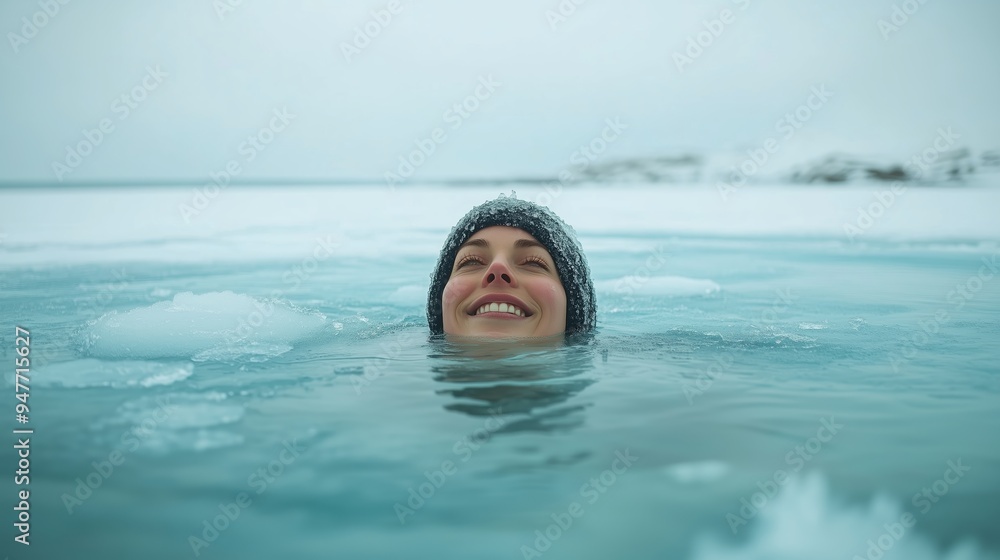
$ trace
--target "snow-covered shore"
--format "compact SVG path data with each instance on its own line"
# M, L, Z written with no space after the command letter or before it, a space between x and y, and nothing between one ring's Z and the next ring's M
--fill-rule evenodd
M392 190L378 186L326 187L308 186L234 187L216 192L197 187L1 190L0 198L0 267L7 268L54 263L149 261L199 262L280 258L314 247L336 245L338 254L435 254L446 231L474 205L515 189L518 197L549 205L579 232L586 247L588 237L622 234L673 235L699 237L756 237L815 238L850 244L881 241L921 241L994 244L1000 241L1000 188L989 184L970 184L963 188L880 184L864 186L826 186L750 185L729 191L710 185L583 184L563 187L516 184L467 187L411 187Z

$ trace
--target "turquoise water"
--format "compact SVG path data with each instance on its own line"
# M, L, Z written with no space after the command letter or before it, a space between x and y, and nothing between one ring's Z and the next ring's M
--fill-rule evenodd
M258 258L250 251L228 261L175 264L134 261L10 266L0 271L0 306L4 311L3 360L13 361L15 324L32 331L31 548L3 545L16 558L533 558L852 558L882 544L887 558L982 558L1000 550L995 524L1000 511L1000 381L996 342L1000 333L1000 278L990 268L1000 254L990 243L850 243L824 238L670 236L647 232L581 234L598 287L599 328L594 336L554 348L471 347L430 339L423 314L424 288L436 255L335 255L310 266L302 256ZM262 308L271 309L263 326L222 337ZM445 230L413 233L444 240ZM3 491L9 504L15 489L8 478Z

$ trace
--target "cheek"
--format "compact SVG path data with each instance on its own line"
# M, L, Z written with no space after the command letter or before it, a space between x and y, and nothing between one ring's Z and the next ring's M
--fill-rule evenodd
M468 296L473 290L473 286L468 282L464 282L460 280L452 279L445 285L442 295L442 306L446 309L453 308Z
M534 287L533 294L536 300L543 308L551 313L555 312L565 314L566 306L566 298L564 289L560 284L551 282L547 282Z

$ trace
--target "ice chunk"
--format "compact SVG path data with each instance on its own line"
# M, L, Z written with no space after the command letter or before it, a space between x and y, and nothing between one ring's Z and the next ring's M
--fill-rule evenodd
M885 496L876 496L868 506L846 507L831 499L826 479L818 473L811 473L804 478L792 478L777 496L769 501L748 520L741 517L737 507L725 517L734 530L745 531L751 536L745 541L737 543L712 533L707 533L696 539L689 558L693 560L744 560L748 559L795 560L806 558L813 560L837 560L847 558L881 558L885 560L978 560L996 557L984 553L975 542L969 540L957 541L949 551L939 551L930 540L919 532L921 525L920 514L912 510L908 512L918 520L914 528L903 528L899 521L905 511L896 501ZM885 527L890 524L900 525L895 535ZM882 548L868 552L876 541Z
M251 361L258 361L286 352L296 343L322 332L328 320L323 314L304 311L278 301L257 299L246 295L225 291L197 295L190 292L176 294L173 299L121 313L111 311L90 324L86 336L85 347L90 356L105 358L153 358L176 357L204 360L227 360L250 356Z
M171 384L191 376L193 372L193 365L189 363L167 363L131 360L119 361L107 361L90 358L50 364L37 368L32 378L32 383L41 387L58 386L71 388L94 387L107 387L118 388L138 386L145 387Z

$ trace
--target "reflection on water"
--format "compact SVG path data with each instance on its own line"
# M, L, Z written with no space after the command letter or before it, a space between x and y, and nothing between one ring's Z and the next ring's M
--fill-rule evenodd
M595 355L592 336L584 334L567 337L509 340L456 341L440 337L432 339L431 367L435 381L450 385L436 393L453 397L458 401L443 406L447 410L474 416L489 416L497 413L502 416L519 415L520 419L508 421L498 433L531 431L542 432L571 430L582 424L588 403L559 406L595 382L587 373L593 370Z

